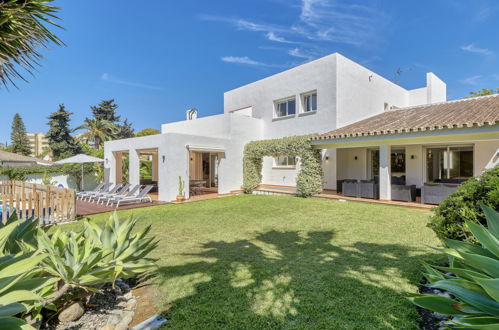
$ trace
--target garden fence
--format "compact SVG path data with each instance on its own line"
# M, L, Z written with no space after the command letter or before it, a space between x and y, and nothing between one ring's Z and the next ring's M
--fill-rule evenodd
M35 184L19 181L0 181L0 219L5 223L8 217L13 213L17 213L18 217L23 219L34 218L38 220L41 225L50 224L75 220L76 216L76 192L72 189L60 188L48 185Z

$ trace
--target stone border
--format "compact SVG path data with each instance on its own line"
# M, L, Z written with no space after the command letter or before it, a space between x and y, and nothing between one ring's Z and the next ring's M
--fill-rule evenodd
M116 279L116 291L120 292L126 291L126 294L118 294L117 301L118 302L115 309L109 312L110 315L107 322L100 330L124 330L128 329L130 324L133 319L135 312L137 304L136 298L133 296L130 286L120 279Z

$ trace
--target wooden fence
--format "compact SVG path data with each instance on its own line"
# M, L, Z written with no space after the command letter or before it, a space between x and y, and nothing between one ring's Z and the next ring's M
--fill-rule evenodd
M5 223L8 216L14 212L17 213L18 217L23 219L32 218L38 219L41 225L51 224L75 220L76 216L76 194L74 190L45 185L28 183L19 181L0 181L0 211L1 215L0 220Z

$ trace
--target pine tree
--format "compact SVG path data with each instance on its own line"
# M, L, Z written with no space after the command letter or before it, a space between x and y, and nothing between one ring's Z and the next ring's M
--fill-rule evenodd
M70 117L73 113L66 110L64 105L60 104L58 110L52 113L48 118L50 120L48 124L50 128L46 136L55 159L58 159L71 156L81 152L81 147L71 135L71 131L69 127Z
M134 137L135 135L135 133L131 123L127 120L129 119L124 119L126 120L122 123L124 124L118 124L117 127L118 128L117 133L116 135L118 139L122 139Z
M12 125L11 136L11 144L12 152L17 153L28 156L31 154L30 142L27 136L25 126L23 121L20 115L16 113L13 119Z
M109 100L104 100L100 102L97 106L91 106L92 113L94 118L99 121L104 120L110 122L114 124L120 121L120 116L116 116L116 110L119 106L113 102L115 102L114 98Z

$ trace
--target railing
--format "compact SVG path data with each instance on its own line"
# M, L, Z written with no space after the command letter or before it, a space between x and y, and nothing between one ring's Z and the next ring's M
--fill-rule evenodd
M28 183L19 181L0 181L0 220L5 223L8 216L15 212L19 218L25 219L32 218L38 219L41 225L70 221L76 219L76 194L74 190L45 185Z

